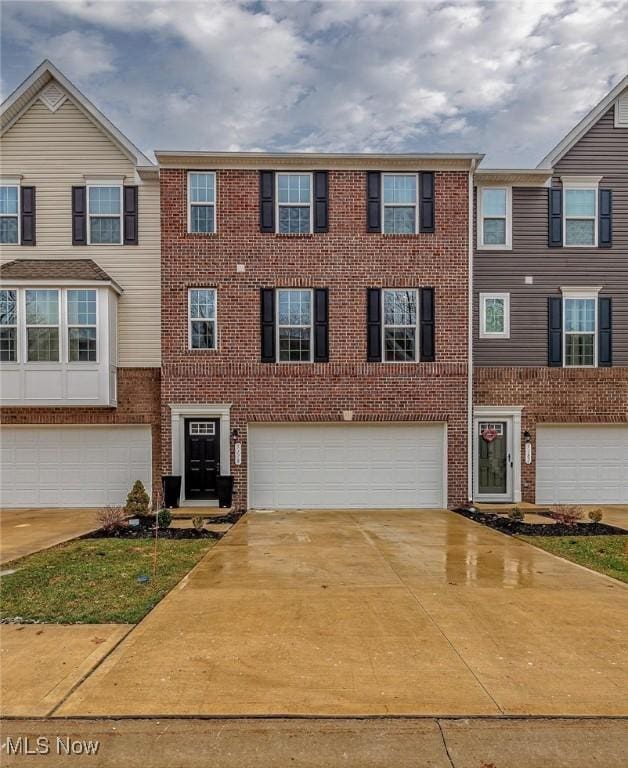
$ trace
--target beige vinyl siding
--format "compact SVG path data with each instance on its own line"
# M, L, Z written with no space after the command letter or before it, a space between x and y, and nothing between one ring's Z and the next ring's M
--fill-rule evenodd
M36 247L2 245L0 256L3 262L18 258L90 258L100 265L124 290L119 302L118 325L118 364L129 367L151 367L160 365L160 222L158 178L142 179L137 176L134 164L113 141L69 99L54 113L37 99L0 140L1 159L0 174L6 177L21 175L23 185L36 186ZM71 186L85 184L84 175L125 177L124 183L139 185L139 246L73 246L71 226Z

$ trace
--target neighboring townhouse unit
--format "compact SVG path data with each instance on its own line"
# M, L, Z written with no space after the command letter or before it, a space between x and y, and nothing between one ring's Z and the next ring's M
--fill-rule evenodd
M481 501L525 501L541 503L628 503L628 76L592 110L534 170L479 170L476 175L476 249L474 263L474 498Z
M439 507L467 500L468 328L470 175L480 155L355 155L174 152L156 152L160 167L162 212L162 471L183 475L183 504L206 504L216 499L216 474L234 474L237 506L259 508L346 508Z
M133 481L140 478L149 490L159 480L160 314L160 226L158 169L105 118L53 65L44 61L1 106L0 233L0 416L2 420L2 505L8 507L45 506L96 506L123 503Z

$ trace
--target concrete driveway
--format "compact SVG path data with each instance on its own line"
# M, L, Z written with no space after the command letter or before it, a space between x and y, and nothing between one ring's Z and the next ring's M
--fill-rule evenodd
M85 534L97 528L96 517L97 509L75 508L38 508L24 509L0 509L0 564L5 563Z
M54 715L232 715L255 714L320 715L487 715L512 714L561 715L628 715L628 587L445 511L253 512L243 518L180 584L55 711Z

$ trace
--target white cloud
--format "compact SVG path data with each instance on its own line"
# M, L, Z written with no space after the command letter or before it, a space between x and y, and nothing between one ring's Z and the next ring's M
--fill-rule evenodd
M75 0L45 4L5 2L4 48L13 48L34 65L47 54L98 103L131 138L145 148L257 148L289 150L488 151L488 164L534 164L628 69L625 30L628 19L628 0L571 0L550 6L536 0L429 2L306 2L239 3L228 0L209 2L125 2ZM28 73L14 66L10 71L16 83Z

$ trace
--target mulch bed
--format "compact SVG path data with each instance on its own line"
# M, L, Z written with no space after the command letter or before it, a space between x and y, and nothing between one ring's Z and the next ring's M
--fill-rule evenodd
M139 526L127 526L111 531L98 530L88 534L84 538L155 539L155 516L139 516ZM223 534L205 529L198 531L192 527L181 528L175 527L170 527L157 530L157 539L222 539ZM209 524L236 523L244 513L243 509L205 519Z
M534 536L593 536L616 535L628 535L628 531L624 529L602 523L577 523L573 525L568 525L558 522L550 524L527 523L510 519L510 518L490 512L484 512L468 508L456 508L455 512L469 519L510 535L520 534Z

